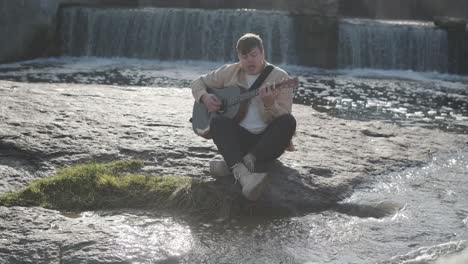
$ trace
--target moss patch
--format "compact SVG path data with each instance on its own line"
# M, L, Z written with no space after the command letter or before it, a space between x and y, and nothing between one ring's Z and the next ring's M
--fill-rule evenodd
M105 164L101 163L93 163L74 166L60 170L55 176L35 181L21 191L0 196L0 205L7 206L39 206L52 209L74 211L131 207L135 208L148 207L164 208L174 206L193 206L196 199L191 196L192 180L186 177L164 176L150 176L131 174L143 166L143 162L135 160L119 161Z

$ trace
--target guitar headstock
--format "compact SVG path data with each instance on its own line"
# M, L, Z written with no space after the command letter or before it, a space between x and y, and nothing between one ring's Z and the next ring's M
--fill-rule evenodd
M280 93L287 93L294 92L297 87L298 89L299 83L299 81L297 77L291 77L289 78L284 78L278 82L274 83L267 83L263 86L261 86L267 90L273 91L276 91ZM258 90L252 91L250 92L254 92L253 96L258 95L260 89Z
M291 77L293 78L288 78L284 80L283 79L280 83L276 84L276 86L280 86L282 88L297 88L299 84L299 81L297 77Z
M299 81L297 77L293 77L289 78L286 78L276 83L272 84L269 84L267 85L274 89L286 89L290 88L294 89L298 87L299 85Z

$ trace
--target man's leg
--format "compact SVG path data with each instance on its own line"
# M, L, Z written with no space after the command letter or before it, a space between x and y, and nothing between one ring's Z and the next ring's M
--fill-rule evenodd
M256 162L263 162L272 161L276 159L282 155L289 144L296 129L296 121L294 117L290 114L285 114L275 119L267 128L262 134L256 145L249 151L253 156Z
M233 167L236 163L241 162L243 155L241 149L241 127L233 120L223 116L216 116L211 120L210 127L210 131L213 141L229 167Z
M265 173L255 173L251 172L247 169L242 161L242 157L244 153L242 150L241 143L246 142L244 136L248 137L249 133L239 126L236 121L220 116L216 116L211 120L210 127L210 132L214 142L227 164L232 169L234 176L240 183L242 187L242 192L245 197L250 200L257 200L261 192L266 175Z

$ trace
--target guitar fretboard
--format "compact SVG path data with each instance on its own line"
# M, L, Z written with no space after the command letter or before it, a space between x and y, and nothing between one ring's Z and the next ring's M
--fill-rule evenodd
M241 95L235 98L231 98L228 100L228 104L229 106L234 105L241 103L241 102L252 98L258 95L259 93L259 89L254 89L256 90L250 90L241 94Z
M231 98L227 101L227 105L230 106L238 104L246 100L248 100L258 95L259 93L259 89L255 89L253 90L249 90L234 98ZM273 86L273 89L279 89L292 88L296 87L298 82L296 77L285 81L283 81Z

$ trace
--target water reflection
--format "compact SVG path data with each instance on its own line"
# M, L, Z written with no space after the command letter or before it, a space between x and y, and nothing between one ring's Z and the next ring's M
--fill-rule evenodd
M127 260L131 263L154 263L172 260L176 260L181 256L192 250L193 238L192 232L188 225L181 220L172 217L144 211L138 211L119 212L85 212L78 215L72 215L73 218L79 218L81 224L97 230L102 229L109 233L113 234L113 250L112 255Z
M191 229L196 240L193 251L182 258L188 262L227 263L385 263L389 264L406 263L418 263L433 264L440 258L461 252L467 248L466 220L468 213L465 207L468 198L464 193L468 161L466 152L459 152L446 157L436 158L423 168L414 168L379 177L379 181L362 186L346 202L374 202L386 199L406 206L393 214L383 218L367 218L357 217L332 211L310 214L305 216L279 219L243 219L233 222L210 225L196 225Z

